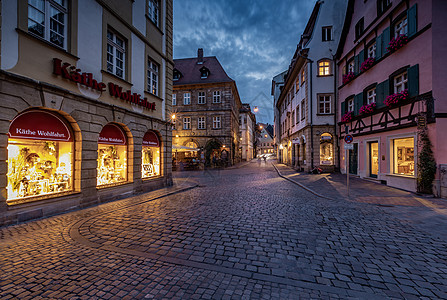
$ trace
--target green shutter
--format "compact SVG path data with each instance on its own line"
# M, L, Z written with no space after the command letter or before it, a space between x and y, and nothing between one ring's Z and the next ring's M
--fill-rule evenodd
M377 36L376 41L376 60L380 59L382 56L382 36L384 35L380 34L382 35Z
M359 57L358 55L354 57L354 73L356 76L359 72Z
M390 41L390 27L388 27L383 31L382 46L382 55L383 55L388 52L386 49L389 45Z
M408 92L410 97L413 97L419 95L419 71L418 64L412 66L407 69L408 81Z
M359 61L358 59L359 67L359 72L360 70L361 65L364 61L364 55L365 51L363 49L361 52L360 50L359 57Z
M341 101L341 115L345 114L346 112L346 104L344 100L342 103Z
M387 80L376 85L376 107L379 108L380 108L385 106L384 102L386 98L389 94L389 80Z
M354 100L354 115L359 115L359 113L360 109L363 104L363 91L362 93L355 95Z
M387 99L385 98L391 94L390 91L390 82L391 81L387 80L383 82L384 86L383 88L384 100Z
M410 8L409 8L407 12L408 28L408 37L410 37L416 34L417 32L417 4L415 4Z

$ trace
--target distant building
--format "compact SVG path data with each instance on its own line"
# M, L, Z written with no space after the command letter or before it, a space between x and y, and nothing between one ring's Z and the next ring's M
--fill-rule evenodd
M274 127L272 125L263 123L258 123L258 127L259 131L257 143L257 152L258 156L262 154L270 154L274 155L275 153L273 134Z
M274 128L274 132L273 136L274 140L274 147L276 155L278 162L282 162L282 157L280 157L283 151L279 151L279 146L281 143L281 133L280 119L281 121L280 109L276 106L282 89L284 85L285 79L284 79L287 74L287 71L285 71L273 77L272 84L271 94L273 97L274 122L273 126Z
M280 161L297 169L308 171L318 165L326 171L334 171L338 163L338 156L335 127L335 93L336 82L334 57L342 30L348 0L334 0L332 1L317 1L300 40L287 72L281 92L276 103L276 107L279 112L275 123L279 128L279 155ZM276 79L274 84L279 85L280 80Z
M171 114L175 115L175 127L173 131L173 154L178 162L194 155L201 159L202 154L207 163L211 162L214 158L228 165L241 161L239 146L240 142L239 129L239 113L242 106L235 81L229 77L215 56L204 57L203 49L199 48L197 57L193 58L179 59L174 59L173 82L173 108ZM193 149L200 149L195 153Z
M240 156L242 160L248 161L254 158L255 154L256 131L256 118L251 109L249 104L243 103L240 112L239 120L240 134Z

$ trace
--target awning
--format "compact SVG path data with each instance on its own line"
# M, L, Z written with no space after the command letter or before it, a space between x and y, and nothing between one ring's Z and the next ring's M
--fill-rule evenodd
M158 137L156 133L150 130L146 132L143 138L142 146L156 147L159 147L160 145Z
M127 145L127 140L125 135L121 128L114 124L108 124L103 127L103 128L99 135L98 142L100 144L122 145Z
M200 149L198 148L193 148L185 146L179 145L173 145L172 147L173 151L181 152L196 151L200 151Z

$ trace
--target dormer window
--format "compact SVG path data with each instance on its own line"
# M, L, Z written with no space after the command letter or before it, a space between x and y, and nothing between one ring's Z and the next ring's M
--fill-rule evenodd
M182 76L181 72L176 69L174 69L173 72L173 80L175 81L179 80Z
M203 79L204 79L208 77L210 73L209 69L205 67L202 67L200 70L202 80Z

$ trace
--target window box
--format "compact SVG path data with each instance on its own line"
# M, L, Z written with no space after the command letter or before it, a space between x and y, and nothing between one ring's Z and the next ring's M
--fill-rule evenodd
M389 45L386 49L390 52L398 51L397 50L401 48L406 44L408 43L408 37L405 35L399 35L396 37L391 39L390 43L389 41Z
M347 74L343 75L343 79L342 80L343 84L346 84L353 80L355 77L354 73L352 72L348 72Z
M360 108L359 112L361 115L365 115L373 113L376 107L376 103L374 101L373 103L364 105Z
M341 119L341 122L343 123L347 123L351 121L352 121L353 117L353 111L349 111L343 115Z
M385 105L389 107L396 106L406 101L409 97L408 90L406 89L401 92L392 94L386 97L385 102L384 100Z
M361 72L364 72L371 68L374 64L375 63L375 59L372 57L367 58L364 62L363 61L360 68Z

